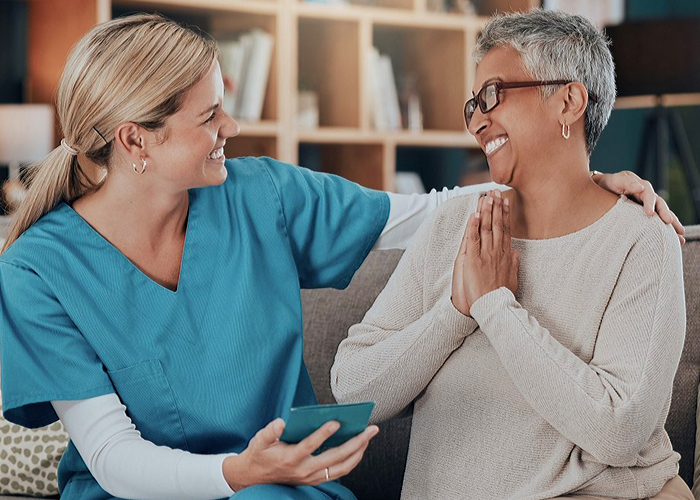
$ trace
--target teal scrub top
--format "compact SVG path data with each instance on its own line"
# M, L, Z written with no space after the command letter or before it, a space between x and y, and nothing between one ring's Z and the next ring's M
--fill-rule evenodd
M145 440L198 454L241 453L255 433L277 417L286 418L290 407L317 403L302 357L302 325L300 288L346 287L385 226L390 206L386 193L366 189L341 178L277 162L269 158L250 158L227 160L228 179L221 185L190 190L187 228L178 287L175 292L152 281L78 215L68 204L62 203L34 224L0 258L0 301L2 308L2 394L5 419L29 428L43 427L58 419L49 401L85 399L116 392ZM63 499L112 498L98 487L74 446L70 444L59 466L59 485Z

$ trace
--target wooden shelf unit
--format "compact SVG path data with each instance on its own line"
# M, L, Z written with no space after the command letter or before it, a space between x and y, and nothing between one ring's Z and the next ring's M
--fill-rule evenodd
M221 40L257 27L271 34L275 40L270 75L266 89L261 122L241 124L241 136L228 140L226 156L267 155L296 165L301 144L318 146L322 170L338 174L372 188L393 190L396 167L396 148L400 146L476 148L476 143L463 128L462 104L471 94L475 70L470 58L475 41L489 14L497 10L527 10L540 4L538 0L476 0L478 16L429 12L427 0L352 0L349 5L326 5L298 0L61 0L60 4L43 0L26 0L29 4L29 85L31 102L51 102L70 47L93 26L125 11L156 11L199 26ZM369 50L373 46L391 56L397 79L403 74L414 73L421 101L424 132L378 132L372 127L368 69ZM296 125L298 88L315 90L319 100L319 129L301 131Z

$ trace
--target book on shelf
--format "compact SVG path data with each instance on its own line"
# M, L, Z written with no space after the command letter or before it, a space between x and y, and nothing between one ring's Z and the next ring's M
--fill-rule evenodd
M226 86L223 106L225 111L232 116L247 121L259 121L262 116L263 104L271 67L274 38L269 34L259 29L255 29L240 35L236 40L219 41L221 70Z
M372 116L375 129L382 131L400 130L402 125L400 108L397 89L390 57L381 53L373 46L370 51L368 76L370 80L369 85L371 96Z

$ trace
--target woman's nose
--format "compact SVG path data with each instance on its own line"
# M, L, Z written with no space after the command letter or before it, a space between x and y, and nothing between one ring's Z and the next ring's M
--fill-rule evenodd
M240 132L240 127L237 121L231 116L227 114L225 124L221 127L220 131L220 135L221 135L227 138L233 137L237 136Z
M486 123L487 119L486 114L482 113L480 107L476 105L476 108L469 122L468 130L471 134L475 136L479 134L486 127Z

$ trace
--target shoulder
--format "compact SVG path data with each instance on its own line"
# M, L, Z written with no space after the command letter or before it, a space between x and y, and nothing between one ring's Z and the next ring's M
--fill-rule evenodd
M61 203L42 217L22 234L0 257L0 263L9 265L19 268L30 269L36 271L47 266L57 266L64 255L73 247L79 246L83 238L76 221L70 212L72 210L65 203Z
M460 240L466 226L470 214L476 210L480 194L475 193L460 196L453 198L442 204L435 209L431 216L426 222L430 227L432 235L449 236L457 232Z
M682 261L680 243L677 235L672 226L666 224L655 214L651 216L647 215L641 205L624 198L620 201L619 214L615 221L615 228L614 232L622 241L626 241L627 245L620 247L629 249L629 256L641 265L656 267L660 270L668 266L680 266Z
M318 173L313 173L307 169L289 164L267 157L241 157L233 159L226 160L227 178L224 184L224 188L228 193L235 192L256 199L268 196L280 197L282 191L288 186L307 184L312 176Z

